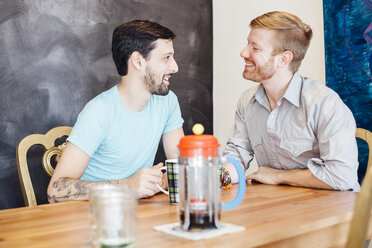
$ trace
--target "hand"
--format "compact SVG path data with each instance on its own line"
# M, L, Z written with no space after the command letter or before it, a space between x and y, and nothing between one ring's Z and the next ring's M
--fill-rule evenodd
M150 197L159 192L160 191L156 185L157 184L162 187L164 186L164 178L163 173L158 169L162 167L163 167L163 163L159 163L151 168L145 168L141 169L130 178L126 180L126 184L133 190L136 191L136 194L138 198L143 198Z
M281 170L270 168L272 167L263 166L261 167L259 167L258 171L247 176L246 175L246 180L254 180L264 184L278 184L280 183L278 177Z

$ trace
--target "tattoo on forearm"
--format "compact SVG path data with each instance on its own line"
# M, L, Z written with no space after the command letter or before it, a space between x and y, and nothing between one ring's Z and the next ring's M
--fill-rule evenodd
M56 189L57 192L61 193L61 195L57 194L60 196L54 195L49 195L48 193L48 197L49 201L54 202L58 202L62 200L73 199L85 199L88 195L88 186L91 182L82 181L77 179L63 177L58 179L58 180L53 182L52 187Z
M49 202L53 202L55 203L66 200L72 200L87 199L89 186L93 186L96 182L81 181L82 180L71 178L66 177L62 177L57 180L53 182L52 187L56 189L57 192L59 192L58 195L53 195L47 194ZM120 180L113 180L111 181L105 181L104 184L119 184Z

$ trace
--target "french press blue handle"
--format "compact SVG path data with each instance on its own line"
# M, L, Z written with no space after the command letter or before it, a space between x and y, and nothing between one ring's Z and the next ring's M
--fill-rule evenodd
M246 187L245 174L241 164L235 159L230 157L226 157L226 162L233 164L237 172L239 181L238 182L238 192L234 199L232 201L225 203L221 203L220 209L223 210L230 210L238 206L242 201L244 197Z

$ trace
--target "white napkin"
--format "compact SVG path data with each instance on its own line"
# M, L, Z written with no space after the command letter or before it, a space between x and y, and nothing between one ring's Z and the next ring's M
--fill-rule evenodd
M166 224L164 225L154 226L154 229L168 234L174 235L179 237L196 241L197 240L208 239L212 238L226 234L238 232L246 230L245 229L245 227L224 223L220 223L220 227L217 229L203 229L196 231L185 231L181 229L179 221L175 223Z

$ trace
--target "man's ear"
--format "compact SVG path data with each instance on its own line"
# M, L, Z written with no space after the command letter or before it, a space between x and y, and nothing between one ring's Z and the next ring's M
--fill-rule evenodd
M283 52L282 53L280 59L280 63L282 66L286 66L290 64L290 63L293 59L293 55L292 51L287 50Z
M130 55L129 60L131 64L136 70L140 71L144 68L145 64L145 60L141 54L137 51L135 51Z

